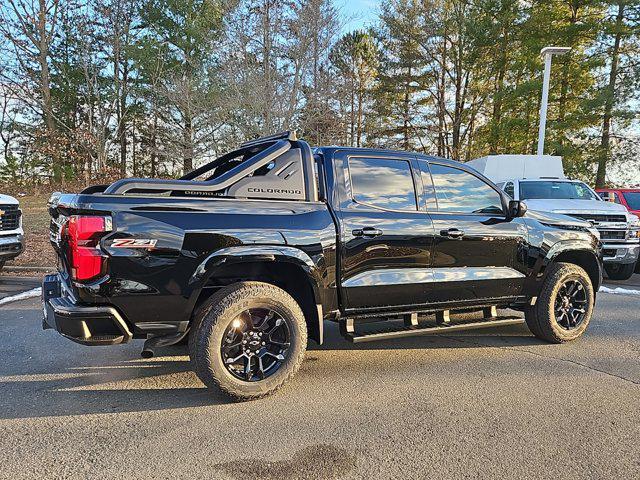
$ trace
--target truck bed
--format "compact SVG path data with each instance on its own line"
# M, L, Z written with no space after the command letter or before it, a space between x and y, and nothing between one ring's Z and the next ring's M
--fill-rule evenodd
M272 260L281 249L292 248L298 250L305 261L313 263L308 268L320 268L318 275L326 286L335 285L335 269L322 270L335 263L336 227L326 205L321 202L284 201L214 198L202 199L153 196L134 196L99 194L67 194L54 199L50 207L52 218L50 236L60 258L60 272L78 304L109 305L126 314L125 320L136 336L144 336L146 325L166 324L168 329L188 321L203 290L218 287L208 283L212 264L225 262L225 249L240 247L265 250L265 261ZM61 246L60 227L69 215L108 215L112 220L112 231L101 239L99 247L106 256L107 275L94 282L71 282L69 274L69 263ZM153 241L153 247L145 248L147 239ZM138 243L119 241L131 238ZM154 301L152 309L147 299Z

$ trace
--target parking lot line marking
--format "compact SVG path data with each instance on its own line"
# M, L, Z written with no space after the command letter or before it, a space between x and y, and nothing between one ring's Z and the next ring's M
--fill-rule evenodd
M601 293L606 293L622 295L640 295L640 290L636 290L626 289L621 287L611 288L605 286L601 286L598 292Z
M0 299L0 305L3 305L12 302L25 299L37 297L41 295L41 286L33 289L11 296Z

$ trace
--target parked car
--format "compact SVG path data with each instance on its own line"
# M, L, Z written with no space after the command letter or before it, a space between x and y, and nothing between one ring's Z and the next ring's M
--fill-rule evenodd
M339 322L341 335L355 343L519 323L522 317L497 314L503 306L522 311L532 333L547 342L560 343L579 338L588 326L602 275L598 234L589 223L569 217L527 211L524 203L512 200L486 178L461 163L407 152L339 147L312 148L289 132L249 142L178 180L124 179L107 186L93 186L78 194L56 194L50 199L51 239L60 261L58 274L46 276L43 283L44 327L55 329L70 340L87 345L122 344L134 338L146 339L143 354L150 357L157 346L175 344L188 337L190 360L197 375L207 385L242 400L258 398L274 392L294 375L303 360L308 338L323 343L325 321ZM477 310L479 318L455 319L452 310Z
M619 204L625 206L629 212L639 217L640 217L640 188L615 189L611 188L612 189L596 189L596 191L603 200ZM640 274L640 259L636 264L635 272Z
M0 194L0 271L3 268L6 262L18 256L24 249L24 233L22 227L22 213L19 207L19 203L15 198L8 195Z
M609 188L603 189L596 189L596 191L603 200L623 205L630 212L640 217L640 188L617 189Z
M528 208L532 210L563 214L591 222L598 230L603 245L604 267L609 279L626 280L633 275L640 252L640 222L637 216L630 213L621 205L603 201L598 194L583 182L566 178L563 171L561 157L530 155L497 155L474 160L467 163L491 179L513 199L526 201Z

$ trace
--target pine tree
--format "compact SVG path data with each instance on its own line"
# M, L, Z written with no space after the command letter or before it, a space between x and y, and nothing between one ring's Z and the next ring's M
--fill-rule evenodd
M606 72L600 90L599 102L602 106L601 120L602 124L600 141L597 153L597 171L595 184L597 188L605 187L607 180L607 167L612 158L612 131L615 123L619 123L624 127L633 116L632 106L628 100L637 89L640 78L640 68L637 63L637 58L640 53L640 5L638 1L615 0L608 3L608 16L602 36L602 53L604 60Z
M206 126L201 124L201 120L211 113L213 95L212 88L216 88L216 82L210 77L216 44L221 36L224 5L222 0L151 0L142 5L141 10L142 23L146 30L145 41L156 43L155 51L164 54L162 79L156 87L160 90L163 106L163 120L172 127L171 139L165 147L172 148L175 144L180 148L176 153L182 158L182 171L186 173L193 169L194 158L201 154L207 143Z
M420 41L428 34L423 28L420 2L413 0L393 0L384 2L381 7L380 26L376 33L380 43L380 63L375 95L375 116L380 123L375 134L375 138L388 138L387 145L408 150L414 148L415 140L421 141L423 134L420 127L419 104L424 98L420 94L419 89L425 82L427 63Z
M370 33L363 31L356 31L344 35L335 45L331 53L331 61L343 81L343 91L347 97L349 112L349 134L348 141L349 145L361 147L363 141L364 123L364 110L368 97L370 88L377 74L378 61L377 56L377 48L373 37Z

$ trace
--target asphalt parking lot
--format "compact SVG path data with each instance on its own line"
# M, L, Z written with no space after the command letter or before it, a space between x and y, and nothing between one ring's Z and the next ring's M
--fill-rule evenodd
M51 331L42 331L39 299L33 298L0 306L0 429L0 478L167 478L264 479L405 478L637 478L640 463L640 296L600 294L590 329L580 341L565 345L547 345L533 338L524 326L503 327L435 337L422 337L354 346L343 340L331 324L323 347L311 345L301 370L290 384L273 397L249 403L232 403L215 392L207 391L190 370L184 347L164 348L152 359L140 359L141 341L114 347L84 347L70 342ZM6 277L0 277L0 297L16 286L8 286ZM23 278L20 292L32 288L34 282ZM637 274L627 288L640 284Z
M2 275L0 277L0 299L16 295L20 293L40 286L40 278L26 277Z

